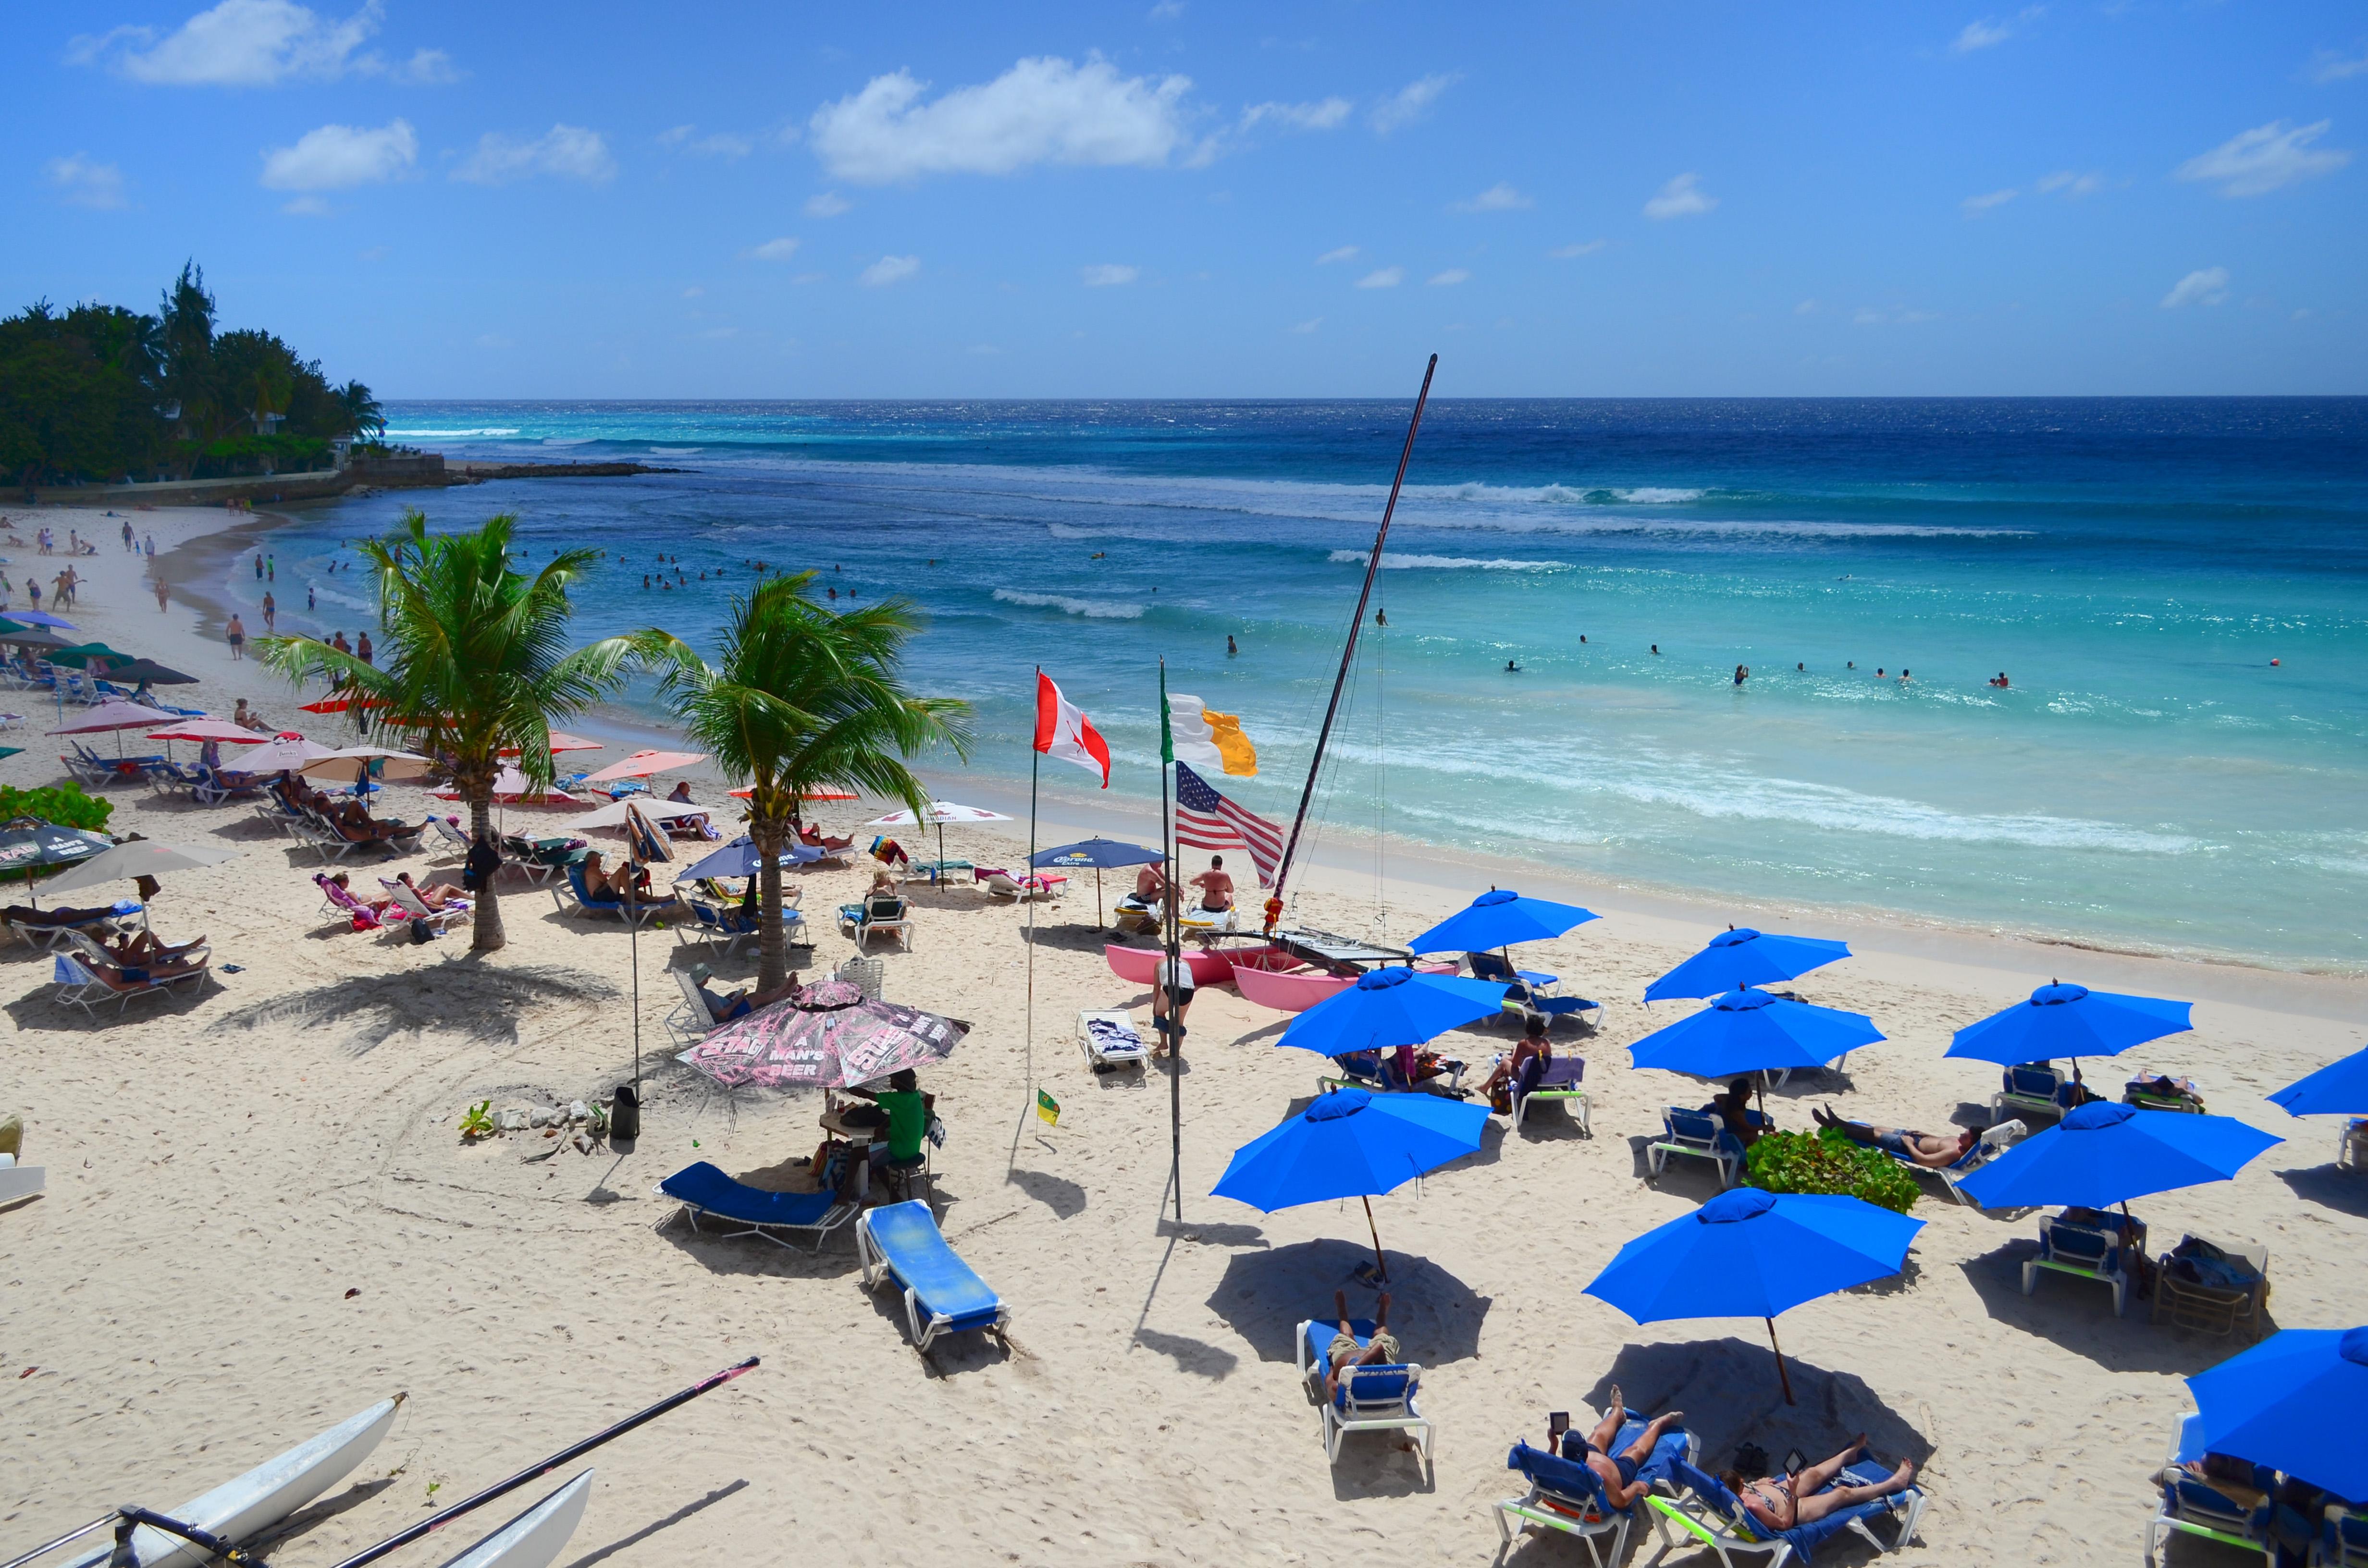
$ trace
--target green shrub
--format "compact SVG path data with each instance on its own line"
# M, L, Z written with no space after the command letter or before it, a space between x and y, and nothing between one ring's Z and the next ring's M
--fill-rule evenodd
M1852 1196L1904 1214L1909 1211L1921 1192L1912 1175L1889 1155L1852 1142L1831 1129L1814 1135L1804 1132L1770 1132L1756 1140L1748 1155L1748 1184L1770 1192Z
M113 801L85 793L78 783L70 781L59 786L31 789L0 786L0 822L28 816L54 824L106 833Z

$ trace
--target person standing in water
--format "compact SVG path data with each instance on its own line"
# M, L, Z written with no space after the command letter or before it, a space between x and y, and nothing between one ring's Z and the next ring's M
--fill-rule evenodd
M1739 664L1736 666L1733 677L1733 683L1736 687L1741 687L1748 678L1749 672L1748 665Z
M1237 655L1238 650L1234 634L1227 634L1227 651L1228 656Z

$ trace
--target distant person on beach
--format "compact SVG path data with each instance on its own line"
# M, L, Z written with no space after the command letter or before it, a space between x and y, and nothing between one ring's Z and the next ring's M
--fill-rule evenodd
M1742 687L1749 676L1749 671L1748 665L1738 664L1736 667L1733 678L1733 684L1738 687Z
M315 592L313 586L308 584L307 590L307 612L315 610L317 607Z
M1856 669L1854 660L1846 662L1846 669L1852 670Z
M1586 634L1581 633L1579 637L1579 641L1582 645L1586 644L1588 640Z
M255 575L256 580L264 580L264 557L259 551L255 561Z
M1903 683L1912 680L1912 674L1904 666L1898 678Z
M1147 905L1156 903L1166 892L1167 881L1161 867L1147 863L1139 868L1134 894L1140 902Z
M126 551L136 553L135 533L128 517L122 521L121 535Z
M1235 886L1232 877L1223 869L1222 857L1212 855L1209 870L1190 880L1190 885L1201 891L1201 908L1206 912L1220 912L1232 909L1235 900Z
M1885 671L1884 667L1879 666L1876 673L1879 679L1885 678Z
M233 660L244 660L243 650L246 636L245 630L239 616L234 611L230 618L225 630L226 639Z
M355 652L357 656L362 663L369 665L374 663L374 651L367 631L363 631L359 635L359 641Z
M350 654L353 651L341 629L334 632L329 646L339 652Z
M155 547L153 533L145 536L143 542L144 547L143 552L146 557L153 561L155 554Z
M693 799L688 780L684 779L678 781L667 797L668 801L679 803L691 803Z
M268 580L276 582L276 554L268 558L267 572Z
M26 589L33 610L37 612L40 609L41 597L40 585L37 578L28 576L26 582Z
M1805 668L1804 662L1796 662L1796 672L1804 672Z
M1883 1150L1927 1168L1943 1169L1964 1157L1980 1140L1980 1132L1970 1129L1952 1135L1936 1135L1910 1130L1889 1128L1841 1119L1828 1106L1812 1109L1813 1119L1820 1128L1832 1128L1852 1142Z
M268 634L276 633L276 598L271 593L267 592L262 600L262 612L266 622Z
M1153 1049L1154 1059L1165 1058L1186 1033L1185 1017L1192 1002L1197 983L1187 957L1171 960L1163 956L1156 964L1153 996L1153 1022L1158 1039ZM1169 1006L1172 999L1172 1033Z

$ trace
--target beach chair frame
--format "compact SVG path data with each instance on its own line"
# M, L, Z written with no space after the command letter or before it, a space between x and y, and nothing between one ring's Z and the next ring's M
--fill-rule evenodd
M2321 1538L2316 1551L2319 1568L2368 1568L2368 1513L2356 1513L2342 1504L2329 1502L2324 1508Z
M1891 1150L1884 1151L1893 1160L1914 1173L1940 1179L1951 1198L1959 1204L1980 1209L1979 1203L1963 1189L1962 1182L2028 1134L2028 1128L2019 1119L1998 1123L1985 1130L1974 1148L1948 1167L1937 1168L1922 1165Z
M685 1220L693 1233L704 1238L723 1241L753 1236L793 1251L803 1250L818 1255L833 1232L848 1223L860 1213L860 1205L842 1199L837 1200L817 1219L810 1222L772 1219L759 1220L711 1206L669 1191L666 1183L677 1178L671 1176L652 1187L652 1197L673 1199L678 1207L655 1222L652 1230L661 1230L677 1219ZM803 1248L780 1232L810 1233L813 1238L811 1246ZM701 1226L701 1217L711 1218L733 1229L710 1231ZM733 1188L755 1194L759 1190L734 1181Z
M2121 1237L2115 1233L2063 1220L2059 1217L2043 1217L2040 1225L2040 1253L2022 1263L2021 1291L2026 1297L2033 1294L2039 1274L2044 1270L2109 1284L2113 1290L2115 1316L2124 1315L2129 1282Z
M2266 1249L2235 1244L2206 1237L2195 1237L2214 1245L2225 1254L2243 1257L2256 1271L2255 1284L2245 1290L2230 1290L2181 1280L2172 1271L2173 1255L2166 1252L2159 1259L2149 1318L2150 1324L2160 1324L2168 1318L2173 1326L2226 1336L2233 1334L2239 1320L2248 1324L2250 1339L2259 1341L2270 1290L2268 1276L2270 1256Z
M1670 1552L1692 1545L1715 1551L1725 1568L1735 1568L1732 1553L1769 1554L1765 1568L1777 1568L1800 1559L1798 1549L1782 1537L1763 1538L1747 1514L1738 1518L1725 1514L1691 1488L1679 1488L1674 1496L1649 1495L1644 1499L1656 1528L1656 1546L1641 1568L1654 1568ZM1915 1537L1928 1499L1920 1483L1876 1501L1898 1522L1895 1538L1887 1543L1873 1529L1868 1514L1849 1517L1845 1528L1886 1555L1900 1549ZM1882 1479L1857 1466L1845 1466L1840 1479L1860 1486ZM1691 1540L1671 1532L1673 1527Z
M2071 1082L2068 1075L2057 1071L2052 1062L2016 1064L2004 1069L2001 1088L1991 1096L1989 1105L1993 1120L2003 1119L2009 1108L2020 1113L2044 1115L2058 1120L2066 1111L2059 1096ZM2050 1081L2043 1093L2038 1080L2043 1073Z
M1431 1471L1434 1424L1420 1413L1417 1403L1422 1368L1417 1363L1379 1364L1344 1369L1338 1392L1327 1399L1324 1386L1327 1367L1314 1344L1312 1331L1337 1332L1336 1320L1302 1320L1296 1331L1296 1353L1300 1375L1318 1403L1321 1437L1329 1461L1337 1465L1346 1436L1352 1432L1401 1431L1414 1433L1417 1452L1427 1474ZM1369 1343L1376 1326L1367 1320L1350 1320L1350 1329L1361 1345ZM1360 1393L1360 1382L1374 1385Z
M2187 1424L2201 1418L2191 1414L2173 1428L2172 1441L2163 1469L2156 1475L2159 1503L2145 1531L2144 1559L2148 1568L2153 1568L2171 1535L2182 1534L2213 1540L2258 1555L2266 1554L2271 1545L2265 1528L2269 1515L2267 1507L2248 1510L2180 1466L2178 1456Z
M1745 1153L1729 1131L1707 1113L1670 1106L1663 1111L1665 1137L1647 1145L1648 1176L1656 1179L1663 1173L1668 1158L1672 1154L1709 1159L1717 1165L1722 1187L1731 1187L1738 1180L1745 1165ZM1707 1137L1691 1130L1697 1121L1712 1129ZM1684 1131L1679 1126L1681 1119L1688 1125Z
M59 988L53 999L65 1006L81 1007L95 1023L98 1005L110 1000L116 1003L121 1017L130 1001L140 996L169 995L171 987L187 981L201 984L208 971L205 968L165 981L147 981L119 989L108 985L81 956L62 951L54 952L53 978Z
M1149 1058L1149 1048L1136 1029L1130 1013L1122 1010L1087 1010L1078 1013L1078 1040L1090 1070L1099 1074L1131 1064L1142 1068ZM1092 1026L1098 1021L1122 1028L1134 1040L1131 1047L1122 1041L1106 1046L1096 1037Z
M995 1301L991 1321L960 1324L946 1314L933 1312L925 1324L922 1320L917 1290L906 1285L902 1289L909 1328L916 1349L925 1353L937 1337L973 1326L993 1335L1008 1351L1009 1347L1006 1331L1010 1316L1009 1306L981 1278L979 1284ZM864 1289L874 1290L882 1277L902 1287L903 1280L894 1263L872 1233L875 1217L886 1210L868 1210L857 1218L855 1232ZM937 1230L935 1216L917 1199L891 1206L896 1209L918 1208L933 1230ZM976 1273L947 1245L947 1253L976 1279Z
M472 904L466 900L440 910L431 909L414 889L400 881L381 878L380 881L395 905L412 923L425 923L429 929L439 934L448 930L455 924L472 917Z
M1532 1102L1565 1103L1573 1109L1582 1136L1592 1139L1589 1094L1581 1086L1586 1063L1583 1057L1557 1055L1551 1060L1538 1087L1525 1095L1513 1085L1512 1126L1517 1133Z
M2348 1118L2339 1131L2339 1145L2334 1165L2337 1170L2356 1172L2368 1167L2368 1118Z
M672 971L682 993L682 1001L666 1016L663 1023L685 1049L695 1046L718 1026L700 992L699 983L689 971L678 969Z
M1533 1478L1526 1494L1496 1502L1491 1510L1500 1533L1499 1560L1510 1550L1516 1532L1531 1527L1559 1531L1577 1538L1587 1548L1594 1568L1612 1568L1625 1560L1629 1536L1636 1517L1634 1510L1613 1509L1599 1485L1584 1495L1548 1485ZM1589 1426L1601 1419L1600 1415L1588 1412ZM1602 1538L1611 1537L1607 1551Z

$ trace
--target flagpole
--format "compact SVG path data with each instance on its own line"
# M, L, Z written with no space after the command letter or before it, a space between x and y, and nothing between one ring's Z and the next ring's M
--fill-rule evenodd
M1029 858L1020 881L1020 895L1028 906L1027 940L1026 1065L1027 1076L1027 1097L1022 1113L1023 1125L1028 1110L1036 1105L1032 1053L1033 1007L1034 928L1035 902L1028 884L1034 872L1034 857L1037 849L1038 781L1042 753L1034 747L1031 730L1031 764ZM1036 667L1037 688L1030 694L1041 706L1042 673L1041 665Z
M1163 849L1166 858L1163 879L1167 1006L1171 1090L1171 1175L1177 1222L1182 1224L1180 1143L1180 1084L1183 1069L1183 1028L1177 1011L1178 987L1180 961L1179 898L1173 881L1178 869L1171 787L1174 760L1163 656L1159 667L1162 755L1162 807Z

